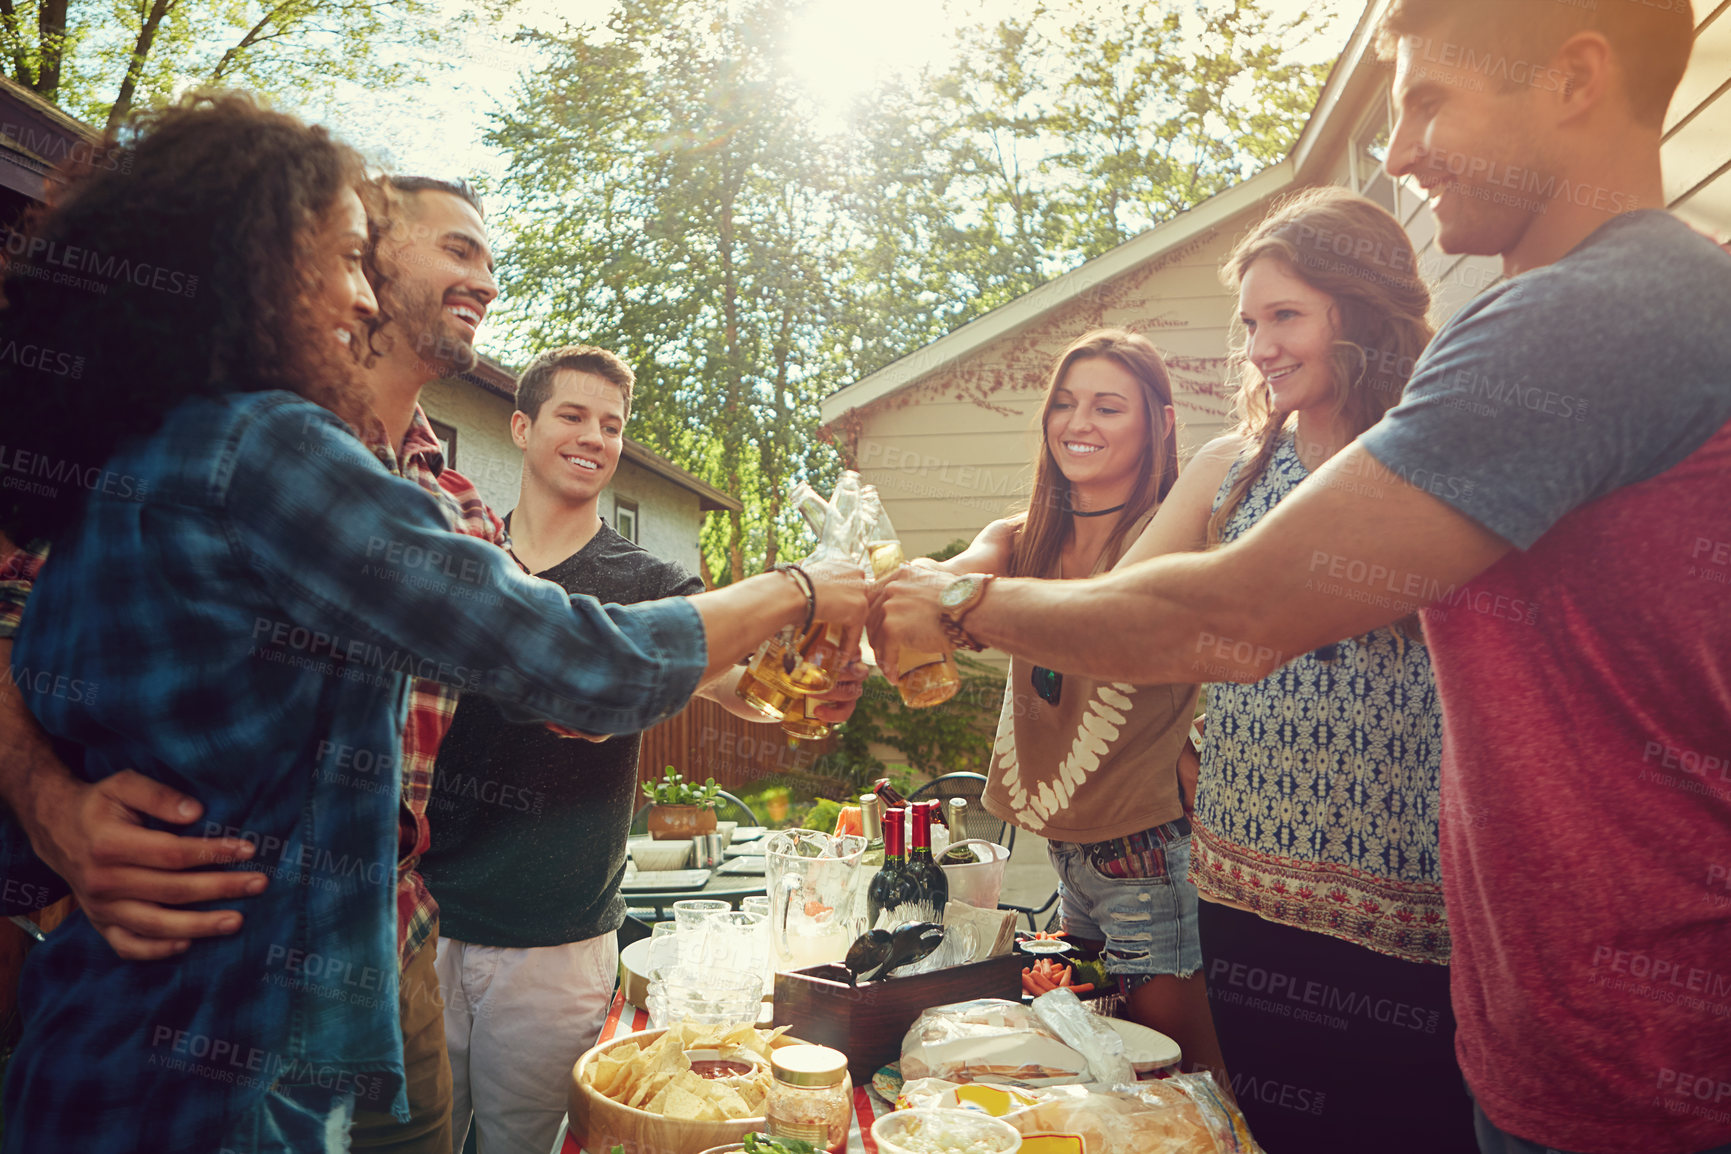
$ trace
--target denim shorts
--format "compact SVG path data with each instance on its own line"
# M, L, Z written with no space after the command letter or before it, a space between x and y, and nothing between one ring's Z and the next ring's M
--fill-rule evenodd
M1159 975L1191 976L1203 967L1197 922L1198 894L1188 877L1192 829L1187 819L1182 819L1125 837L1097 843L1048 842L1048 855L1060 879L1061 907L1065 931L1075 938L1106 942L1101 956L1108 973L1122 976L1128 989L1138 978Z

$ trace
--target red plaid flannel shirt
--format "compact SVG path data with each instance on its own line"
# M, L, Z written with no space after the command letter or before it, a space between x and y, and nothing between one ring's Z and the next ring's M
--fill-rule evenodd
M415 866L430 846L430 829L426 813L438 748L449 727L459 695L437 682L418 679L412 681L408 714L402 740L402 780L397 887L399 962L403 967L432 934L438 908ZM437 496L454 530L509 548L503 522L488 508L471 481L444 465L442 454L425 415L418 406L404 443L401 463L390 446L375 443L369 447L385 466ZM32 584L49 551L46 542L38 542L0 561L0 640L15 635Z
M415 679L411 684L409 707L402 742L402 788L399 815L399 854L397 888L399 963L404 967L431 935L437 918L437 906L416 866L430 845L430 827L426 814L439 745L449 728L460 695L454 690L433 680ZM387 445L370 446L385 465L439 497L454 530L509 547L502 520L489 509L470 480L445 465L438 443L422 410L418 407L404 443L400 465Z

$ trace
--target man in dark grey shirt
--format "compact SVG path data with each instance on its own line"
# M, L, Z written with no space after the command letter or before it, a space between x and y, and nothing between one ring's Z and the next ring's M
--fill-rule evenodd
M439 753L428 809L434 833L421 868L442 915L437 960L453 1079L453 1148L460 1152L472 1118L484 1150L546 1154L566 1108L570 1068L599 1035L613 992L617 962L616 938L626 910L619 893L636 794L638 734L596 742L570 738L544 726L513 724L492 704L472 694L461 699ZM702 592L701 580L622 537L599 517L598 502L618 465L635 376L616 355L590 346L568 346L536 357L519 380L511 433L524 458L519 504L506 520L512 553L529 573L607 603L630 604ZM727 674L697 691L744 717L766 721L733 693L737 674ZM850 714L864 669L856 668L820 715L835 722Z

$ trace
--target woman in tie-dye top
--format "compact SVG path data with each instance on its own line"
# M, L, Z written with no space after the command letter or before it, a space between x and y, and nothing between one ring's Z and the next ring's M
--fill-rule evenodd
M1100 947L1106 967L1127 991L1131 1017L1175 1038L1192 1064L1220 1068L1202 975L1195 888L1188 879L1191 833L1179 791L1178 768L1195 710L1197 688L1101 682L1013 660L983 804L992 814L1047 839L1050 858L1059 875L1064 925L1072 940ZM1085 577L1108 570L1149 523L1177 476L1176 436L1169 378L1158 351L1144 337L1120 330L1102 330L1083 335L1060 357L1050 380L1041 414L1042 442L1028 511L986 527L968 550L943 565L953 572L1065 578Z

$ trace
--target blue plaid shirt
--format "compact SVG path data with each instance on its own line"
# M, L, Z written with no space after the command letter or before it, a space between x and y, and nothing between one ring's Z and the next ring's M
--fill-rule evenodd
M696 687L706 658L700 618L685 600L608 608L523 574L497 546L451 533L432 496L392 473L325 410L280 391L184 402L156 434L128 442L106 466L115 483L93 487L81 518L56 540L13 650L13 677L47 732L81 747L73 768L92 781L130 766L206 802L206 818L189 831L245 836L259 847L250 867L270 875L265 893L235 904L247 921L237 935L195 942L184 956L155 964L120 960L80 913L30 955L20 996L26 1019L4 1090L5 1151L211 1152L274 1082L302 1097L354 1093L360 1104L406 1116L398 1010L395 896L400 745L410 676L428 677L501 699L517 715L597 733L638 732L678 712ZM23 838L14 825L3 832L14 852Z

